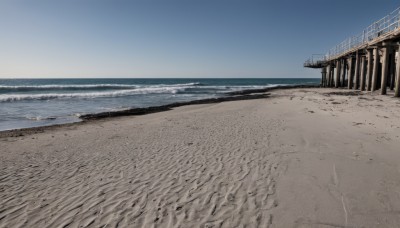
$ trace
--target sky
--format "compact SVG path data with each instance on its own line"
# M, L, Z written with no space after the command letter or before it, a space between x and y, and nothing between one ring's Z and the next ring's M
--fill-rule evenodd
M320 71L302 68L303 62L313 54L325 54L328 50L348 37L358 34L366 27L399 7L399 0L255 0L60 0L0 0L0 78L88 78L93 77L124 78L301 78L320 77Z

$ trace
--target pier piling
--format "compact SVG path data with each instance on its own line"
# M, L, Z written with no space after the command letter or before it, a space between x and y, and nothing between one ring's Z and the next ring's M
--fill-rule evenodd
M329 75L328 87L333 87L333 83L334 85L333 81L334 73L334 69L335 69L333 64L331 63L329 64L330 68Z
M349 57L347 61L348 61L348 89L352 89L353 77L352 69L353 69L352 57Z
M359 73L360 69L360 56L358 51L356 54L355 70L354 75L355 79L354 80L354 89L357 90L360 82L360 77Z
M372 80L371 91L375 91L377 88L378 76L379 64L380 62L379 50L377 47L373 49L373 63L372 76Z
M388 68L389 63L389 48L386 44L382 49L383 52L382 57L382 66L381 83L381 95L386 95L387 93L388 75L389 66Z
M337 60L336 63L335 79L335 88L338 88L339 86L339 80L341 68L341 60Z
M399 44L397 48L398 52L398 57L396 65L395 76L396 74L395 90L395 95L393 96L397 97L400 97L400 58L399 60L400 52L400 46Z
M361 56L360 58L361 64L360 62L361 67L360 72L360 89L361 91L365 91L366 74L366 58L365 56Z
M395 76L396 58L396 52L395 48L392 47L391 50L389 57L389 74L390 82L389 86L391 91L393 91L395 86Z
M367 89L365 90L370 91L371 91L372 86L373 62L373 49L368 49L367 52L367 56L368 60L367 64Z

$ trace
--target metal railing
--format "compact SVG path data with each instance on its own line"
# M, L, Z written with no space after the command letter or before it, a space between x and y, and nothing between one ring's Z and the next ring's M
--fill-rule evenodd
M374 40L390 32L397 30L400 26L400 7L391 13L383 18L377 21L365 29L364 29L362 33L344 40L343 42L333 48L329 50L325 57L326 60L330 60L347 52L353 49L358 48L365 44Z
M322 54L313 54L311 58L310 58L304 63L304 67L314 67L318 68L326 62L326 56Z

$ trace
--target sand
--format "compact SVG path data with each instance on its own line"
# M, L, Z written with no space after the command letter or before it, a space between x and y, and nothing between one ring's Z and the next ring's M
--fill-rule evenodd
M169 111L140 116L112 118L53 128L37 133L27 132L17 137L1 136L0 144L0 227L399 227L400 220L400 99L368 93L346 95L347 90L317 89L294 89L273 91L269 98L179 107Z

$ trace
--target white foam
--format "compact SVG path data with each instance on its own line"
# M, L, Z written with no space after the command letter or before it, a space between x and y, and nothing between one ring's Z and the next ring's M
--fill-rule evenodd
M32 91L59 90L75 90L96 89L133 89L138 87L136 85L114 84L87 84L85 85L41 85L33 86L29 85L19 86L12 86L0 85L0 92L3 91Z
M1 89L5 89L12 90L10 89L19 90L28 90L33 89L31 90L40 89L79 89L94 88L92 89L99 88L127 88L148 87L165 87L190 86L201 85L201 83L195 82L191 83L179 84L169 84L147 85L143 85L121 84L69 84L59 85L55 84L43 85L24 85L14 86L4 85L0 85L0 91Z
M172 84L168 85L164 84L152 85L142 85L138 87L130 89L126 89L92 92L61 93L42 93L34 94L36 93L24 94L0 94L0 102L26 101L29 100L48 100L57 99L78 98L82 98L86 99L104 97L120 97L141 94L175 94L190 89L204 89L206 94L208 90L218 90L213 93L222 93L250 89L260 89L268 87L273 87L278 85L266 85L262 86L258 85L250 85L244 86L240 85L236 86L235 85L231 86L222 85L208 86L195 82L192 83L178 84ZM95 88L117 86L123 87L128 86L132 87L134 85L110 84L98 84L94 85L53 85L31 86L35 88L65 88L71 86L74 88ZM0 89L11 87L2 85ZM19 88L29 88L29 86L19 86Z
M0 95L0 102L8 102L26 100L45 100L65 98L86 98L109 97L116 97L134 95L139 94L170 93L174 94L185 89L185 87L151 87L147 88L142 88L127 90L122 90L107 92L100 92L78 93L54 93L32 94L6 94Z
M50 117L34 116L26 116L26 120L27 119L35 121L48 120L54 120L58 118L56 117Z

